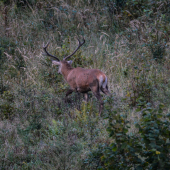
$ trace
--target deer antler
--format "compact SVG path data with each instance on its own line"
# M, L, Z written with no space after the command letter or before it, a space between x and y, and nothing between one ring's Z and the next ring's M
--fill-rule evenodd
M79 44L75 51L71 54L65 57L64 60L68 59L70 57L75 54L78 49L85 43L85 40L83 36L83 40L82 44L78 38L77 39L79 43Z
M50 42L49 42L44 46L43 47L44 50L48 56L52 57L58 61L60 61L57 57L52 55L49 53L48 54L47 48Z

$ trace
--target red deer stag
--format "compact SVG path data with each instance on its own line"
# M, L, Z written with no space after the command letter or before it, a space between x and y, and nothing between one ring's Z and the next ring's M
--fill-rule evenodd
M88 101L88 94L86 94L90 91L94 92L93 93L99 101L100 102L99 109L99 115L101 114L103 107L103 102L101 98L100 92L101 90L104 94L109 95L110 93L108 89L107 82L107 76L101 71L97 69L87 69L79 67L75 68L74 69L71 65L72 63L71 59L70 61L65 61L69 58L74 55L79 48L85 43L85 42L84 38L82 44L78 38L79 43L78 47L76 49L72 54L67 56L61 61L55 56L54 56L47 52L47 48L49 44L49 41L43 48L47 55L54 58L54 59L58 61L52 61L54 65L59 65L59 68L58 73L62 74L64 77L66 81L70 86L70 88L67 92L66 94L66 98L67 100L67 96L71 94L72 92L76 92L83 93L85 98L86 102Z

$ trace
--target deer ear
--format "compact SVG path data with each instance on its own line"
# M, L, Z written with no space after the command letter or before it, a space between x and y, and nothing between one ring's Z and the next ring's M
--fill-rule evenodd
M60 65L60 62L53 60L52 63L52 65Z
M69 61L66 62L71 65L73 61L71 60Z

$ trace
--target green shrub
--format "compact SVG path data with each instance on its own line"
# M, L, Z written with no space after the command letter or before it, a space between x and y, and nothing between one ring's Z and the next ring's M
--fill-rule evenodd
M103 144L102 147L98 146L98 148L93 150L88 156L88 157L84 162L85 167L89 168L93 165L95 168L93 169L112 169L116 170L133 169L166 169L168 170L170 158L169 154L170 150L170 141L169 143L170 132L169 125L170 127L169 114L165 115L163 112L163 106L161 103L157 109L153 109L149 106L145 109L141 111L141 117L138 122L135 123L137 133L130 133L130 124L135 122L129 122L126 117L126 116L121 110L117 109L108 115L109 123L107 130L111 138L113 139L111 145L107 145L107 143Z
M129 75L130 73L129 78L130 76L129 86L127 89L127 95L126 95L129 100L129 104L132 106L135 106L142 107L146 105L146 103L151 102L153 97L152 93L153 87L152 83L152 79L151 79L149 74L150 70L150 65L149 65L145 62L137 66L134 66L131 71L132 72L128 71L126 72L130 72Z
M14 117L15 110L16 108L15 109L14 98L15 98L13 93L12 93L9 91L4 91L2 95L0 97L0 110L1 114L0 115L0 119L4 120L5 119L10 119Z

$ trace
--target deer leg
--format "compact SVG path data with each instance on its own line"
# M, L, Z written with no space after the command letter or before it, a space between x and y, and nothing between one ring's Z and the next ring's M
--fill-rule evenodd
M99 108L99 116L100 116L103 109L104 102L102 101L101 96L99 91L99 87L97 86L96 88L96 85L93 89L92 87L91 90L97 99L100 103Z
M88 93L84 93L84 98L87 103L88 101Z
M67 101L67 99L68 95L72 94L73 91L74 90L70 89L66 92L65 101L66 103Z
M100 103L99 108L99 116L100 116L103 109L104 102L102 101L100 93L98 92L99 93L94 93L94 94Z

